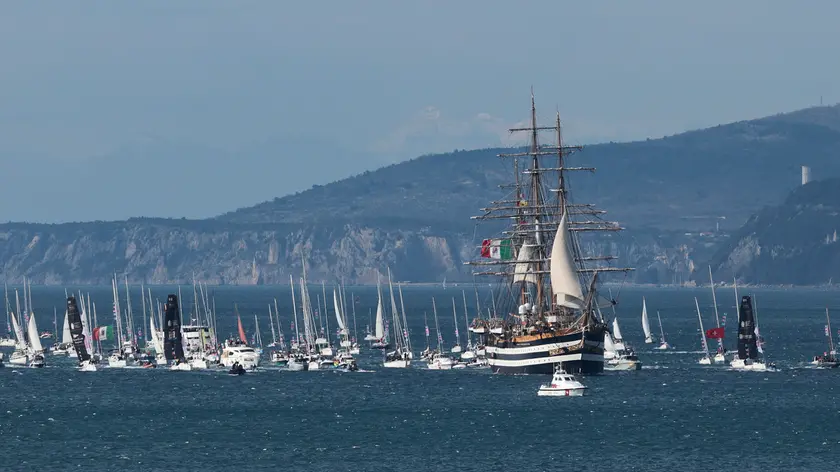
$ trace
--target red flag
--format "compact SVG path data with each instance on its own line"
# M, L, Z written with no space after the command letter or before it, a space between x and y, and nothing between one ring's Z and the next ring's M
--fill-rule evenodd
M711 339L723 339L724 337L725 331L723 327L716 327L718 328L713 328L706 331L706 336Z
M481 257L486 258L490 258L491 256L491 241L490 239L486 239L482 241L481 253Z

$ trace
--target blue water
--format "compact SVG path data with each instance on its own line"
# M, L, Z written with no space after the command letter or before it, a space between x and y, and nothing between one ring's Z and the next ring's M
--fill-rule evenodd
M807 360L826 349L823 307L837 308L837 330L840 326L840 293L811 290L755 292L768 357L782 369L772 373L736 373L717 366L698 366L700 343L693 297L699 297L707 329L715 323L709 290L624 290L617 309L624 337L636 346L645 365L640 372L614 373L582 378L591 389L584 398L537 398L536 391L545 376L496 376L487 371L382 370L378 355L364 350L359 363L366 372L289 372L268 368L236 378L220 372L103 369L95 373L75 372L72 360L49 358L45 370L0 368L0 456L3 470L169 471L264 470L336 471L428 470L491 471L499 470L686 471L702 470L809 471L840 470L840 430L837 426L840 370L809 369ZM264 340L269 340L267 305L276 295L287 333L291 303L287 288L216 288L220 327L235 332L232 304L237 303L248 332L252 331L253 313L260 314ZM464 323L459 289L412 287L404 290L416 352L424 347L422 311L431 312L431 295L439 302L444 341L453 341L451 297L458 296L459 322ZM656 352L643 343L639 318L642 295L646 296L654 332L658 331L655 313L659 310L672 352ZM63 289L33 287L35 310L41 330L50 328L53 305L63 307ZM375 301L375 288L354 288L360 332ZM727 337L734 337L734 296L731 291L718 291L721 310L730 314ZM111 303L108 288L90 290L101 312ZM155 286L154 294L164 300L167 290Z

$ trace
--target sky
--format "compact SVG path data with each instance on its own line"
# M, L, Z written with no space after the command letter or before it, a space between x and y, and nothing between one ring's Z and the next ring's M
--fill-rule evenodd
M836 60L838 1L810 0L806 3L770 0L682 2L649 0L584 2L559 0L481 0L401 2L386 0L323 1L107 0L80 2L53 1L5 3L0 25L0 221L52 222L121 219L136 216L206 218L427 153L517 144L505 130L528 117L530 88L534 87L540 119L550 119L558 109L565 123L565 138L574 143L637 140L803 108L840 101L840 61Z

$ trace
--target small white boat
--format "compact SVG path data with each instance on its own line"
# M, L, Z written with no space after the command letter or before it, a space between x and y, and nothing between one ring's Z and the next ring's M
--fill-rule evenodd
M45 362L45 358L42 354L38 353L33 356L33 357L29 364L30 369L31 368L41 368L45 367L46 363Z
M656 349L662 350L666 350L671 348L670 346L665 339L664 332L661 321L661 317L658 311L657 310L657 315L659 323L661 339L661 343L660 344Z
M303 371L308 369L308 361L299 359L293 356L289 358L289 359L286 365L289 371Z
M205 370L209 368L208 362L204 359L200 357L194 357L196 358L191 358L188 362L192 370Z
M432 358L428 363L428 369L433 370L451 370L453 367L453 360L448 356L444 355L440 353L435 353Z
M708 356L703 356L698 362L698 364L703 365L710 365L713 363L711 358Z
M309 371L316 370L320 370L320 362L317 360L310 360L307 365L307 369L304 370L311 370Z
M758 371L762 372L772 370L772 366L768 366L766 363L756 360L735 358L731 361L730 366L733 370L754 371Z
M109 356L108 360L108 364L110 368L124 368L127 366L127 362L120 352L116 351Z
M393 351L395 352L388 353L383 363L383 367L390 368L408 368L411 362L411 358L407 352L403 352Z
M721 351L719 351L714 355L713 360L716 363L726 363L726 353Z
M566 373L563 369L558 366L555 370L550 384L545 384L541 386L537 392L538 396L583 396L587 387L580 382L571 374Z
M0 337L0 347L13 347L16 345L16 341L14 339L6 337L2 337L1 339Z
M29 361L29 357L25 351L19 349L14 351L11 355L8 362L11 365L23 365L23 366L27 365Z
M191 365L187 362L180 362L176 361L176 363L175 363L170 366L170 370L173 371L191 371L192 369Z
M83 372L93 372L97 371L97 369L96 364L91 361L93 360L88 360L86 361L80 362L78 369L78 371Z
M253 348L243 344L228 344L224 349L221 356L221 363L224 367L231 368L236 361L247 370L251 370L259 366L259 356Z

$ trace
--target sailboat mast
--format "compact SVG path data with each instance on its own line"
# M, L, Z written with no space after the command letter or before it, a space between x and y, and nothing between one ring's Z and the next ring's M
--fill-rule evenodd
M471 340L469 328L468 310L467 305L465 292L466 291L462 290L462 294L465 313L465 324L466 332L467 346L471 346Z
M661 339L662 341L660 342L664 343L665 341L664 332L661 321L661 317L659 311L657 311L657 315L660 328Z
M441 354L443 352L442 347L442 337L440 331L436 306L435 298L433 296L432 300L433 308L433 312L435 324L437 338L438 350Z
M272 306L269 302L268 307L268 309L270 321L271 330L272 334L272 345L276 345L277 341L273 315L272 314Z
M326 328L325 332L326 336L327 344L330 345L330 332L329 325L328 306L326 294L325 289L325 283L322 279L322 289L324 308L322 319L324 321Z
M703 326L701 313L699 307L699 302L695 296L695 302L700 328L701 340L704 351L707 358L710 357L707 343Z
M833 339L830 323L829 312L827 306L826 309L826 313L827 327L829 342L829 354L833 355L834 352Z
M141 296L142 306L143 332L145 333L144 338L144 346L149 344L147 314L145 291L144 285L141 281Z
M133 316L133 312L131 304L130 296L130 292L128 280L127 275L125 275L125 288L126 292L127 314L127 323L129 334L129 341L131 341L133 346L137 346L137 342L136 337L134 331Z
M410 338L408 331L408 326L404 304L403 295L401 288L401 284L398 282L398 289L400 301L400 307L402 314L403 330L405 337L405 342L406 348L410 353L411 349Z
M280 347L285 350L285 343L283 331L280 319L278 305L276 297L274 299L274 309L276 321L278 332Z
M358 342L357 329L356 315L356 311L355 307L356 305L356 301L354 293L351 292L352 312L353 317L354 335L354 342Z
M291 292L293 305L294 321L294 325L296 342L300 347L301 343L299 328L297 308L295 298L295 287L293 281L292 275L290 273L290 280Z
M457 324L458 324L456 306L455 299L453 296L452 301L453 311L453 315L455 331L455 346L461 345L460 344L460 339L459 332Z

